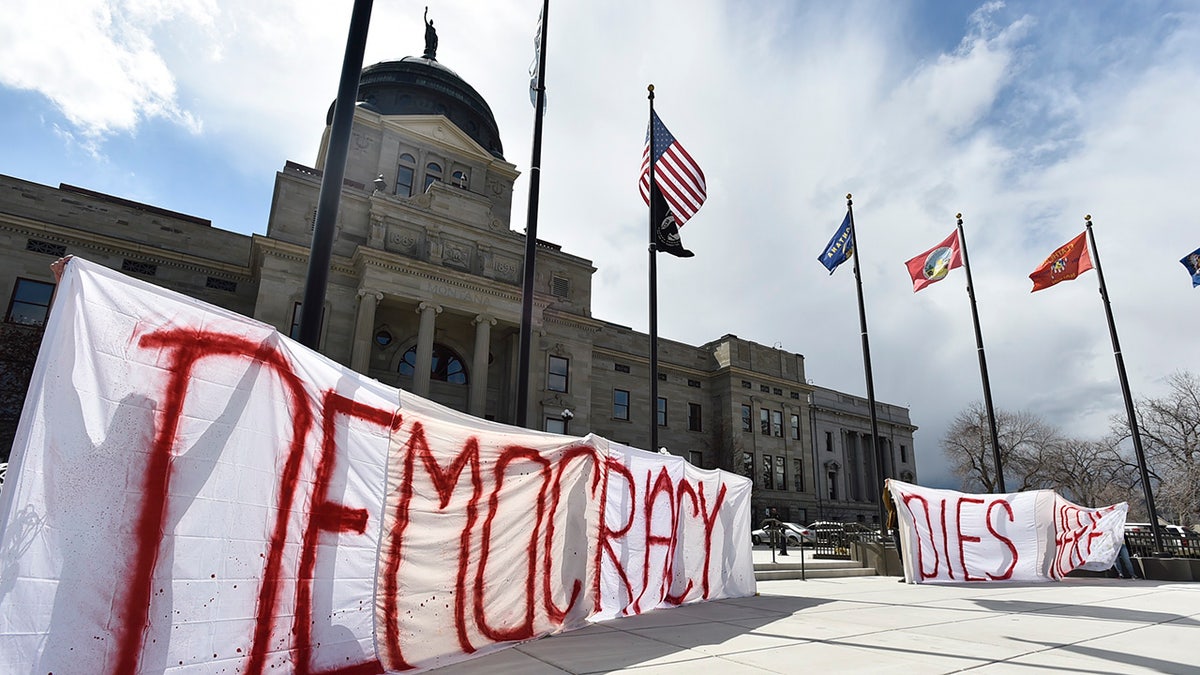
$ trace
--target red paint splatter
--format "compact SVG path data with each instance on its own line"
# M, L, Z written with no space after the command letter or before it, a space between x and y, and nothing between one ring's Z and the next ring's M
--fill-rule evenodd
M958 551L960 563L962 567L965 581L985 581L985 577L980 577L972 576L965 560L965 544L968 542L976 543L981 541L980 537L968 535L964 534L962 530L963 519L962 518L962 510L963 504L983 504L984 500L979 498L969 497L959 497L956 501L955 511L956 523L956 534L958 542Z
M342 415L363 420L394 431L400 427L402 419L398 410L377 408L352 400L331 390L326 392L322 401L322 449L316 468L314 485L309 508L310 517L303 536L297 583L296 608L293 624L295 655L294 663L296 675L309 675L312 656L312 633L313 627L312 590L320 532L352 532L364 534L368 519L368 512L364 509L352 509L340 504L328 501L328 494L335 469L338 452L336 441L336 418ZM372 667L380 670L369 672L382 672L382 666L374 661L345 668Z
M498 642L527 640L534 636L533 624L535 604L534 597L538 539L545 511L546 493L552 477L550 462L534 449L516 446L503 449L494 467L495 484L489 500L489 512L484 521L479 565L476 571L474 612L476 622L481 632L490 639ZM536 503L535 521L527 547L527 573L525 583L526 600L523 620L515 625L504 628L493 627L488 621L483 606L484 600L483 585L491 543L491 533L494 519L499 509L499 496L504 483L508 465L518 461L527 461L539 465L542 482Z
M168 379L163 392L164 411L151 448L143 482L143 495L134 530L137 542L133 555L133 575L122 607L122 619L116 629L117 656L113 672L120 674L138 671L143 636L147 628L152 579L164 533L172 472L173 451L193 369L202 358L248 359L268 367L279 377L288 393L293 419L293 432L281 483L279 513L272 536L260 594L251 659L246 671L250 675L261 673L266 650L266 641L274 622L273 610L277 592L287 517L295 491L305 438L313 420L307 393L285 356L268 341L254 342L243 337L190 328L172 328L144 335L137 341L142 348L166 350Z
M1005 499L998 499L989 504L986 521L989 532L997 539L1001 541L1009 548L1012 558L1011 563L1003 573L999 575L988 574L994 580L1005 580L1010 579L1019 560L1019 554L1017 549L1011 540L1005 537L994 528L992 524L992 510L998 506L1002 506L1007 513L1009 522L1015 522L1015 517L1011 506Z
M477 504L483 489L480 468L478 441L474 436L468 439L462 451L457 455L447 471L443 471L430 449L422 425L414 421L409 431L409 438L404 451L404 471L401 483L397 488L400 496L397 504L395 518L383 556L383 586L382 611L384 623L383 657L388 669L405 670L413 668L404 658L400 642L398 599L399 594L398 575L403 556L404 533L410 521L410 510L417 458L421 459L422 465L435 487L443 510L448 506L455 486L459 482L462 473L469 465L472 495L466 506L466 522L460 537L460 556L455 595L455 621L460 648L467 654L475 651L468 638L465 627L465 594L469 537L477 517Z
M635 515L632 509L628 512L628 519L620 529L613 530L608 527L607 510L609 491L609 477L614 473L620 475L627 483L630 504L635 504L637 500L636 483L631 472L621 462L609 457L606 461L606 468L600 508L598 542L595 555L593 591L594 605L597 607L601 606L601 579L602 557L606 552L613 563L626 591L629 604L633 601L632 584L623 568L612 544L614 540L624 537L632 527Z
M549 619L557 626L561 626L564 618L575 605L582 591L582 582L579 578L574 580L567 608L561 609L555 605L551 584L552 554L555 530L555 518L561 499L563 474L570 463L576 460L591 460L591 495L595 498L601 477L601 460L596 450L586 445L567 449L558 463L558 470L556 474L547 527L546 543L544 547L543 578L543 595L545 611ZM595 605L592 611L597 610Z

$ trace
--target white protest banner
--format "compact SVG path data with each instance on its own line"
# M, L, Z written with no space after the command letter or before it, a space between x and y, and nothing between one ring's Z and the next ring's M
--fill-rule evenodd
M1049 581L1061 579L1074 569L1102 571L1111 567L1123 542L1123 530L1128 506L1125 502L1100 508L1079 507L1049 490L999 494L973 494L927 488L889 479L886 485L897 511L905 576L909 582Z
M725 472L696 469L682 460L612 444L598 436L575 438L521 429L470 417L357 374L279 335L274 328L75 258L59 286L13 448L12 464L0 500L0 672L359 674L426 670L502 649L518 642L612 618L690 602L752 595L755 591L749 536L750 481Z

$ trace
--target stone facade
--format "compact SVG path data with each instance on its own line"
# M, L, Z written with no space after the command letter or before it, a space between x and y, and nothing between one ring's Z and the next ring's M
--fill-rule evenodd
M876 401L876 425L879 438L874 450L870 442L871 430L867 399L823 388L815 388L808 399L812 433L811 446L816 485L815 490L819 520L877 522L879 501L883 488L879 481L875 461L881 458L884 476L911 482L916 481L916 465L913 453L913 427L906 408ZM869 512L863 513L866 504L874 505Z
M386 115L362 104L356 109L323 315L320 350L330 358L381 381L486 419L514 423L525 237L510 229L512 192L518 169L440 115ZM11 297L3 326L6 345L36 344L48 301L49 263L64 253L74 254L257 319L295 336L329 131L313 168L288 161L276 177L266 235L243 235L215 228L206 220L65 185L55 188L0 175L0 290ZM874 521L879 493L869 444L862 443L870 429L864 400L807 383L803 356L726 335L701 346L659 340L659 443L700 466L748 473L755 479L755 522L771 509L797 523L823 519ZM538 241L528 425L578 435L591 432L638 448L650 444L649 336L591 316L592 262ZM31 366L31 349L0 350L0 449L6 456ZM904 408L879 403L883 453L889 475L915 477L911 424Z

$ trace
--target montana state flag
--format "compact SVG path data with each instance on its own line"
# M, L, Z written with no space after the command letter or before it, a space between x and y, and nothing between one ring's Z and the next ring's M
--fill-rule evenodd
M851 223L851 217L848 211L841 226L835 233L818 259L832 274L840 264L848 260L853 254Z
M914 293L928 285L943 279L952 268L962 267L962 255L957 230L942 242L929 250L907 261L906 265L912 279Z
M1193 287L1200 286L1200 249L1197 249L1180 260L1180 261L1187 269L1192 278Z
M1033 282L1032 292L1046 288L1063 281L1073 280L1082 273L1093 268L1087 244L1085 231L1053 252L1029 277Z

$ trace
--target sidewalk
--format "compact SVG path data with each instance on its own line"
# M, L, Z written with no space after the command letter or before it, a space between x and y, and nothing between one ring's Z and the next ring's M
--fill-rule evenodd
M872 576L831 579L758 582L759 596L697 604L596 624L580 630L527 643L505 651L431 672L440 673L536 675L623 672L652 675L905 672L914 675L966 671L989 673L1054 671L1080 673L1200 673L1200 584L1096 578L1076 578L1040 584L913 585L897 583L897 578Z

